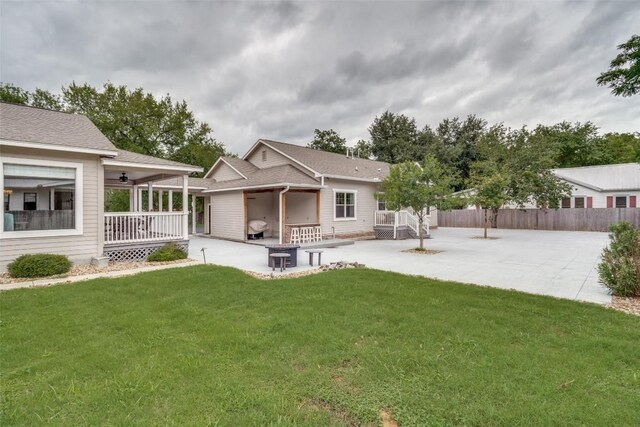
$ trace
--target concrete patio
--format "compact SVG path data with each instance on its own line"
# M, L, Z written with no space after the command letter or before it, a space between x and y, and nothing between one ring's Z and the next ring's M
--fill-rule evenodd
M425 240L425 248L444 251L433 255L406 253L400 251L418 246L418 240L383 240L357 241L354 245L324 249L323 263L343 260L363 263L372 268L409 274L495 287L576 300L605 304L611 303L611 297L603 286L598 283L597 266L601 252L608 242L607 233L515 230L489 230L489 236L498 238L494 240L476 239L483 234L480 229L442 228L432 232L433 239ZM208 263L230 266L261 273L270 273L271 269L267 265L267 251L261 246L197 237L190 238L190 258L203 260L201 249L205 248ZM298 251L298 268L287 269L287 273L310 269L304 249Z

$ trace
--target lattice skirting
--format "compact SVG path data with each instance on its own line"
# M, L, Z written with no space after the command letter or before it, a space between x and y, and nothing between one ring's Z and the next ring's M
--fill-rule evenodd
M151 242L128 244L113 245L105 246L103 252L105 257L109 257L110 261L120 262L127 261L144 261L151 254L169 242L165 241L161 242ZM184 251L188 253L189 240L184 240L182 241L172 241Z
M374 227L374 230L376 239L389 240L394 240L394 234L393 227ZM404 227L399 227L396 232L396 240L403 240L409 238L409 233L408 228Z

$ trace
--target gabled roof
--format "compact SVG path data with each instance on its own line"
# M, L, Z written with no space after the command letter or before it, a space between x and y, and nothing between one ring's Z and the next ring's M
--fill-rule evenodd
M640 163L628 163L624 164L603 165L569 168L553 169L552 172L557 176L567 181L599 191L640 191Z
M245 160L239 159L235 157L221 156L216 161L208 171L205 175L205 178L208 178L218 166L220 163L225 163L237 172L241 176L245 179L259 168L249 162Z
M214 192L246 189L279 187L288 185L306 188L321 188L320 182L299 170L295 167L288 164L261 169L258 169L247 177L247 179L241 179L226 181L212 183L205 192Z
M26 106L11 104L0 102L0 139L4 145L11 145L17 143L26 146L36 147L40 144L55 146L59 148L74 148L78 151L91 152L103 155L116 155L116 148L86 116Z
M203 168L191 165L173 161L137 153L119 149L116 149L117 153L117 157L107 159L103 159L103 164L108 165L138 165L142 167L148 166L149 167L157 166L166 168L167 167L180 171L193 172L201 172Z
M302 165L311 171L323 176L337 178L343 178L356 180L373 181L382 181L388 174L390 166L389 163L365 159L348 157L345 155L317 150L297 145L264 139L260 139L245 155L242 159L246 159L251 153L255 151L261 143L269 147Z

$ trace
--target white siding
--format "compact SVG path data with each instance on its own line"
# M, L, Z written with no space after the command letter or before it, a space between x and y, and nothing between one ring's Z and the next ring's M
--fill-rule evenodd
M224 239L244 241L246 237L244 234L245 227L243 191L235 191L231 192L218 193L211 196L211 236Z
M9 157L76 162L83 163L83 234L74 236L34 237L4 239L0 240L0 271L5 271L7 264L20 255L38 253L55 253L69 256L71 260L77 263L88 263L92 257L98 256L99 244L99 238L98 233L103 233L103 228L99 221L99 211L103 209L99 204L99 191L104 191L99 182L99 175L98 171L102 166L97 156L68 153L58 153L40 150L14 148L2 146L2 155Z
M286 157L266 146L260 145L246 160L253 164L257 167L261 169L288 164L297 164ZM266 160L263 161L263 151L266 151Z
M222 161L220 163L210 177L220 182L232 180L242 179L244 178L228 165Z
M593 197L593 208L607 208L607 196L636 196L637 202L636 207L640 207L637 203L640 203L640 191L603 192L601 192L582 186L573 183L572 194L572 199L576 197ZM524 207L531 209L536 208L536 206L532 204L528 204ZM514 205L507 205L506 208L518 208ZM574 204L574 200L572 200L572 207Z
M321 201L320 214L323 233L328 234L332 233L331 227L335 227L335 231L336 235L366 232L373 232L373 216L377 206L375 195L378 190L378 184L362 182L330 179L326 178L325 181L326 188L321 190ZM347 190L356 191L356 220L334 220L334 189Z

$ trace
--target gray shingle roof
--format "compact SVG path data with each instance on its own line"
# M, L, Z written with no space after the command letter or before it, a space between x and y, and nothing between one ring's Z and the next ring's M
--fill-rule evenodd
M232 167L236 169L242 174L247 177L251 174L257 171L259 168L247 161L238 158L232 157L223 156L221 158L232 166Z
M108 151L116 151L115 147L86 116L6 103L0 103L0 139L16 141L49 144L59 146Z
M241 179L211 183L208 190L218 190L267 186L278 184L290 184L302 186L320 186L320 182L290 165L281 165L268 168L258 169L249 175L247 179Z
M187 164L164 159L128 151L119 149L116 149L117 153L118 153L116 158L112 159L114 161L132 163L138 163L150 165L167 166L181 167L190 168L197 168L202 169L197 166Z
M188 182L189 188L207 188L216 182L214 179L201 178L189 177ZM171 178L154 182L153 185L157 187L161 187L165 186L174 187L172 186L182 187L182 177L174 177L176 178Z
M324 175L329 175L372 180L376 179L381 180L388 174L390 165L385 162L376 161L358 158L350 158L345 155L317 150L301 146L276 141L261 139L262 142L284 153L317 172Z
M627 163L621 164L605 165L557 169L551 170L555 175L568 181L583 185L604 191L629 190L640 191L640 163Z

